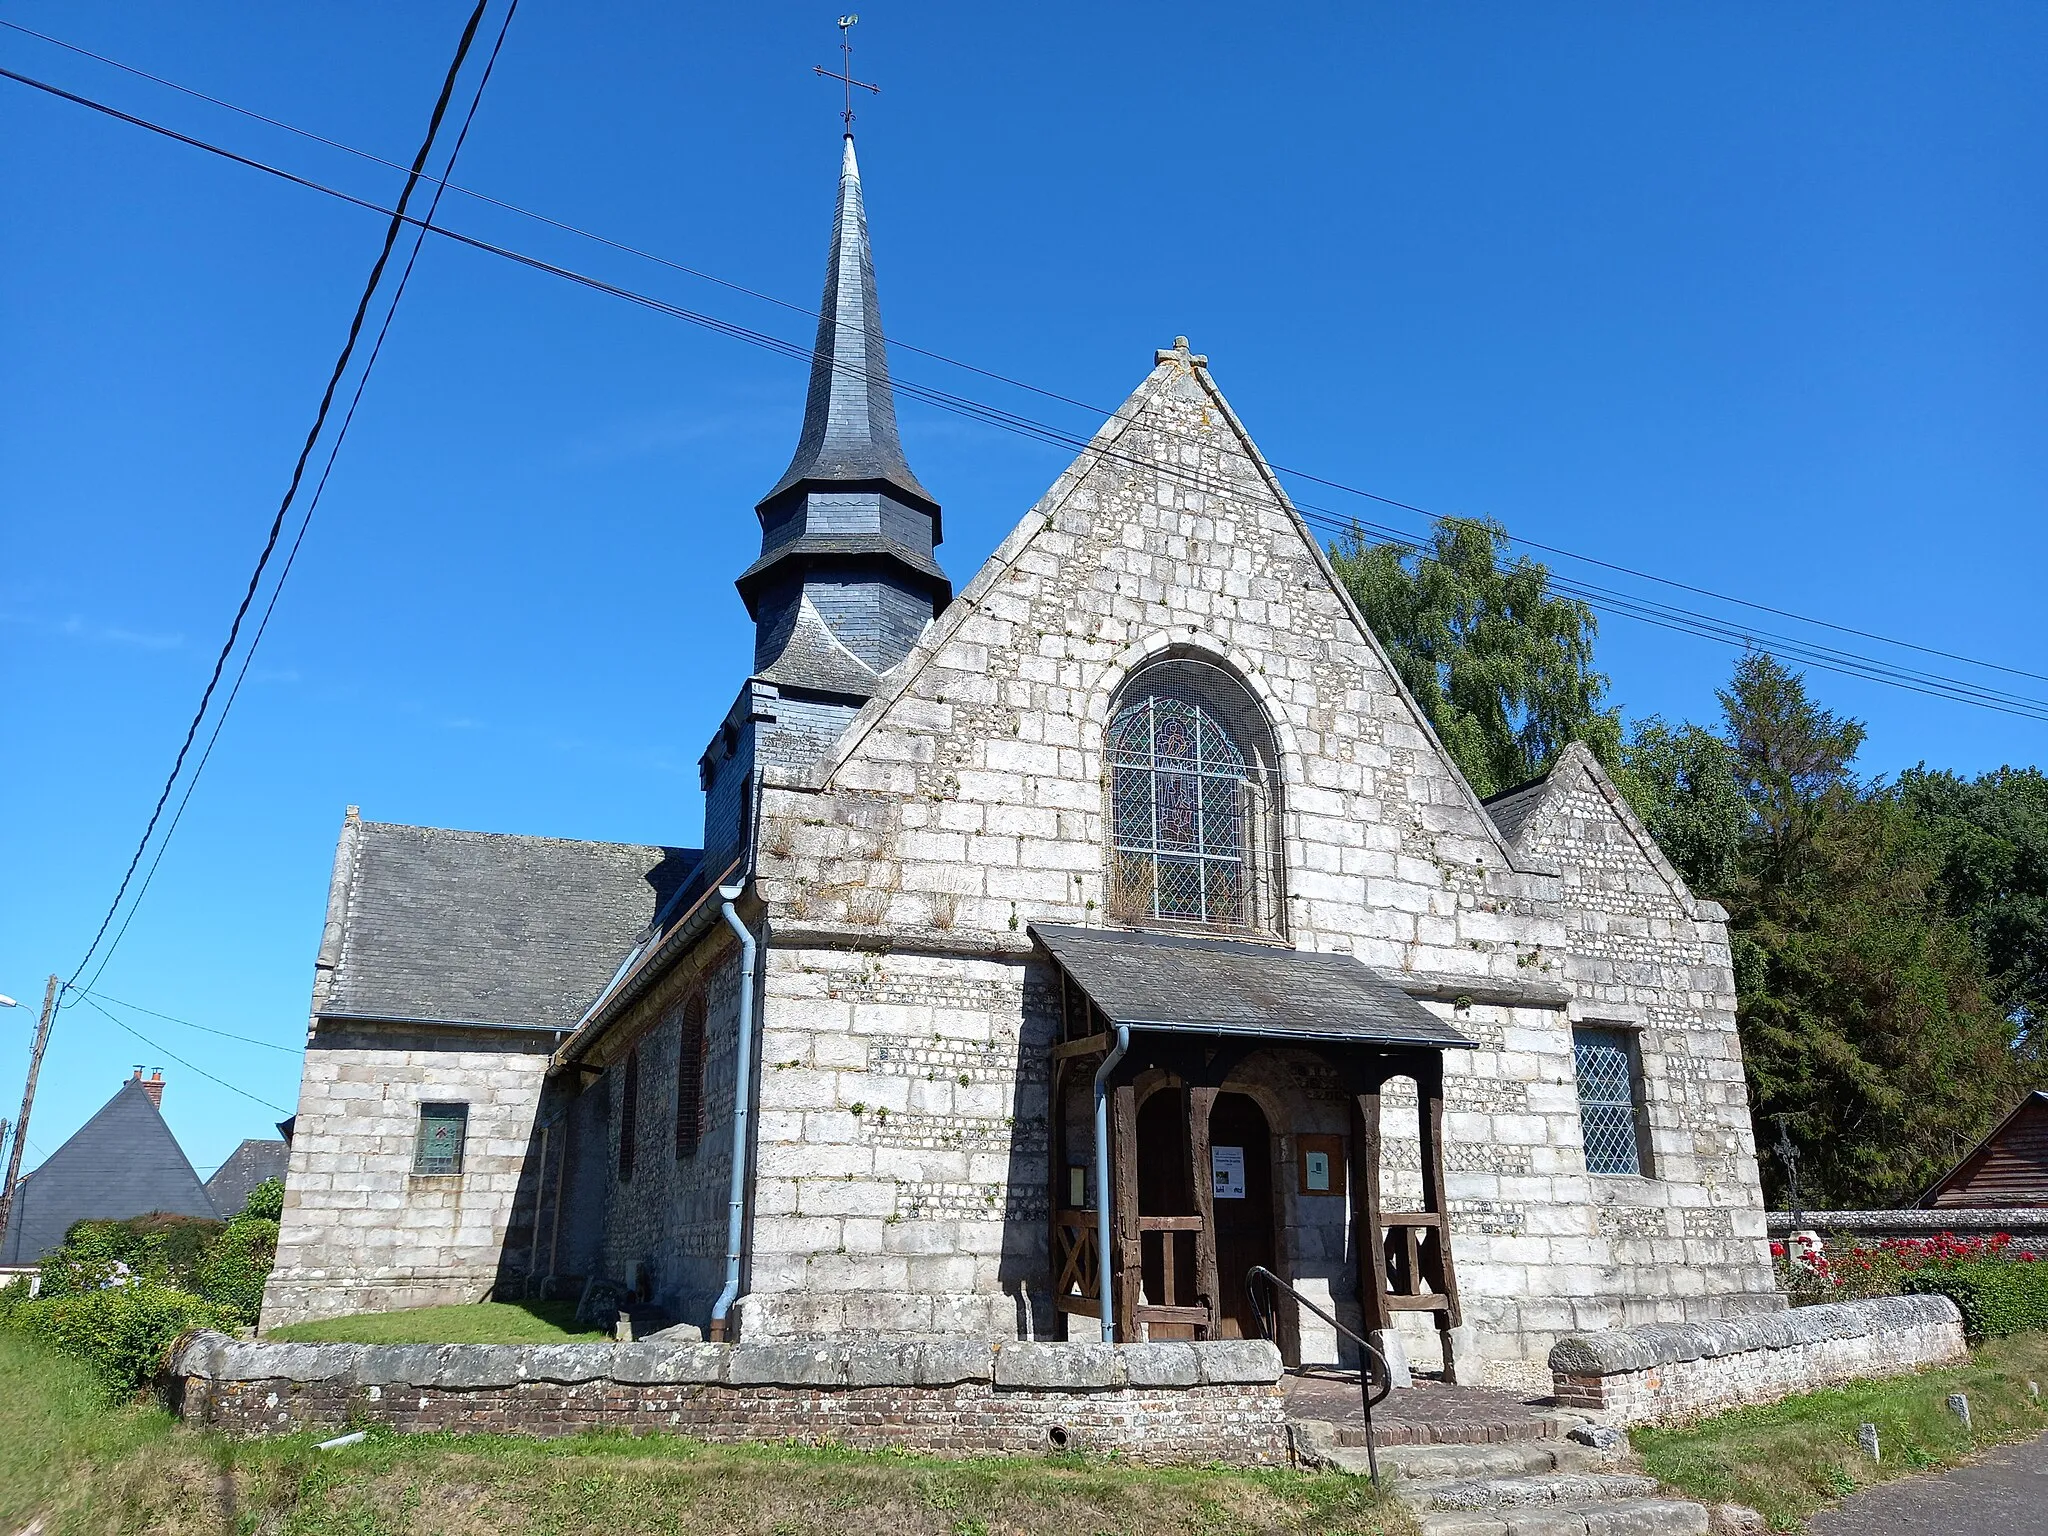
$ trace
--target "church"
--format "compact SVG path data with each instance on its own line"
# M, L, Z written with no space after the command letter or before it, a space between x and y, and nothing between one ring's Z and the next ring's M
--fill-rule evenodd
M1544 779L1482 802L1454 766L1209 370L1180 338L957 594L939 561L942 503L909 466L898 432L854 142L846 138L808 394L794 458L757 507L762 553L736 580L756 636L754 666L701 756L706 818L697 847L620 845L343 820L318 958L282 1224L262 1325L487 1297L578 1296L603 1285L719 1339L868 1335L1031 1339L1275 1337L1289 1363L1355 1362L1357 1333L1462 1382L1545 1381L1544 1353L1562 1333L1781 1309L1768 1254L1723 909L1694 897L1588 750L1571 746Z

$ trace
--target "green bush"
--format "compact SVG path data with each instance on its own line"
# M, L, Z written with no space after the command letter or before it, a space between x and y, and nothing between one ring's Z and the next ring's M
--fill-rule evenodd
M196 1290L207 1250L224 1228L218 1220L162 1213L155 1213L123 1220L90 1220L73 1223L63 1243L42 1260L44 1294L53 1296L82 1294L98 1290L120 1274L123 1265L129 1274L182 1289Z
M275 1222L281 1220L284 1197L284 1183L278 1179L269 1179L255 1186L249 1193L239 1217L263 1218Z
M42 1297L16 1305L4 1323L10 1331L43 1341L89 1366L110 1396L125 1396L156 1376L174 1339L186 1332L200 1328L231 1329L237 1325L234 1314L197 1296L145 1280L91 1292Z
M278 1221L245 1213L232 1221L208 1250L200 1268L198 1290L202 1297L233 1312L244 1326L254 1326L258 1319L264 1288L273 1263L279 1230Z
M1962 1314L1966 1333L1973 1339L2002 1337L2033 1330L2048 1329L2048 1262L2004 1261L1925 1269L1906 1277L1905 1290L1914 1293L1938 1293L1950 1296Z

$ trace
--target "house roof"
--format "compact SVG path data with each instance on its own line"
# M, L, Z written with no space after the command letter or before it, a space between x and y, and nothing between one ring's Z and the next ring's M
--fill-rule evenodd
M251 1138L244 1141L205 1183L204 1187L217 1212L225 1220L241 1211L251 1191L268 1180L286 1178L290 1147L284 1140Z
M0 1264L34 1264L59 1245L73 1222L90 1219L116 1220L159 1212L206 1218L216 1217L216 1209L159 1110L139 1080L131 1080L32 1173L18 1182L8 1231L0 1242Z
M700 860L698 850L447 830L350 820L338 864L340 935L317 1014L326 1017L570 1030L605 986L664 904L682 888Z
M1381 975L1350 955L1290 950L1264 944L1160 934L1033 924L1029 931L1113 1024L1136 1029L1469 1049L1474 1044Z
M1999 1124L1924 1193L1917 1203L1922 1208L1949 1206L2001 1208L2048 1204L2048 1089L2029 1092ZM2002 1151L1995 1167L1985 1166Z

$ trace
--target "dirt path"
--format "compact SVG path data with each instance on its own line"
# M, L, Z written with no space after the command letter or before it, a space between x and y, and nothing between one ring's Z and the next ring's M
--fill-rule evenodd
M1815 1516L1809 1525L1813 1536L1994 1536L2016 1536L2048 1530L2048 1434L2034 1440L1993 1451L1976 1461L1947 1473L1908 1478L1875 1486L1847 1499L1839 1508Z

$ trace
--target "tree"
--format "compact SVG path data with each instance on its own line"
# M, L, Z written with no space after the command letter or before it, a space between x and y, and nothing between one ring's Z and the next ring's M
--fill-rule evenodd
M1620 757L1619 711L1600 707L1608 679L1591 669L1597 621L1586 603L1551 593L1548 568L1525 557L1509 560L1507 533L1498 523L1439 519L1426 549L1368 543L1357 529L1329 551L1335 569L1450 754L1480 796L1496 794L1542 776L1572 739L1583 739L1610 768Z
M1946 912L1939 848L1893 790L1835 787L1804 811L1805 835L1781 879L1755 886L1736 912L1737 938L1754 946L1757 962L1743 989L1738 1016L1759 1135L1773 1112L1793 1111L1806 1184L1815 1205L1880 1208L1908 1202L1970 1147L2015 1098L2022 1082L2011 1029L1988 983L1982 958L1967 928ZM1764 1174L1775 1190L1783 1173L1771 1161Z
M2034 1062L2048 1065L2048 911L2048 778L2037 769L2004 767L1970 782L1948 772L1929 771L1924 763L1900 777L1899 792L1907 807L1926 825L1939 848L1949 911L1970 928L1984 956L2000 1000Z
M1835 791L1851 785L1849 767L1866 737L1864 725L1819 708L1807 696L1804 680L1766 652L1750 651L1738 660L1729 688L1718 693L1724 715L1724 734L1742 799L1747 804L1752 825L1750 878L1767 879L1786 868Z
M1821 1206L1886 1206L1909 1200L1965 1151L2016 1095L2024 1073L1971 928L1951 912L1942 842L1897 788L1857 781L1850 768L1865 736L1861 723L1829 712L1809 697L1803 678L1763 652L1743 656L1721 700L1728 767L1744 810L1740 842L1713 894L1729 906L1739 999L1738 1017L1759 1136L1772 1113L1792 1112L1813 1202ZM1775 1193L1783 1172L1768 1159L1763 1174Z
M1736 869L1751 814L1736 779L1733 754L1718 736L1690 722L1674 727L1654 716L1634 723L1622 748L1617 782L1661 848L1697 895L1712 896L1728 888Z

